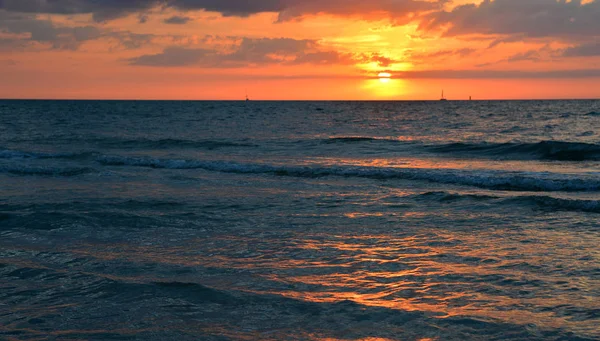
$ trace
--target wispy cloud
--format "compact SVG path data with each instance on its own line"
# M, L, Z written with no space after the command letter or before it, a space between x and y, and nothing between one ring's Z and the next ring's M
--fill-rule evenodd
M173 16L163 20L163 22L167 24L183 25L193 20L191 17L181 16Z
M322 46L315 40L299 40L287 38L242 38L240 43L232 47L231 51L224 51L214 48L193 48L177 46L171 46L156 54L148 54L129 59L128 62L132 65L162 67L173 67L194 65L207 68L238 68L278 64L283 65L314 64L319 65L328 65L332 64L351 65L358 63L376 63L382 67L386 67L398 61L373 53L354 53L340 52L328 49ZM211 43L215 44L215 37L211 37Z

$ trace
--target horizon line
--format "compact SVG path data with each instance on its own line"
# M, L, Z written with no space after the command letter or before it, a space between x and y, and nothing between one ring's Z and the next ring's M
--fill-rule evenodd
M4 98L0 97L0 101L134 101L165 102L169 101L210 102L246 102L246 99L156 99L134 98ZM439 99L252 99L248 102L444 102ZM487 101L600 101L600 97L596 98L517 98L495 99L484 98L476 99L446 99L447 102L464 102Z

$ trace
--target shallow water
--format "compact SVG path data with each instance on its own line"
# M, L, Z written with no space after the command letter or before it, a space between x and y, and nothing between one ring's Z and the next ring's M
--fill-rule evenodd
M346 102L126 102L97 101L0 101L0 340L72 339L215 340L600 340L600 114L600 101Z

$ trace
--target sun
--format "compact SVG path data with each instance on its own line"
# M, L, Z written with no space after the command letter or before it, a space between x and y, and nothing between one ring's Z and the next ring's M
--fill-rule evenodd
M392 75L390 73L386 72L382 72L378 74L379 79L381 83L389 83L391 79Z

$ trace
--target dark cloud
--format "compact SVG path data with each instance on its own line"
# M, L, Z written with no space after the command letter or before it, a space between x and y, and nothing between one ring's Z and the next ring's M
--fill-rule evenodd
M0 0L0 9L14 12L33 13L73 14L91 13L96 21L104 21L120 17L129 14L149 9L158 5L162 1L152 0Z
M162 21L167 24L171 24L182 25L187 23L193 20L192 18L183 16L173 16Z
M96 21L105 21L141 11L145 11L158 6L174 8L182 11L195 10L202 10L218 12L226 16L238 16L243 17L259 13L270 12L278 13L281 21L297 18L308 14L326 13L336 15L348 15L366 17L376 13L380 17L399 19L411 13L439 8L439 4L434 1L406 0L330 0L326 1L318 0L168 0L26 0L0 0L0 9L18 12L70 14L91 13Z
M144 55L127 60L131 65L146 66L165 66L169 67L194 65L209 68L235 68L277 64L286 65L306 64L323 65L339 64L348 65L359 63L375 62L382 67L386 67L398 61L376 54L359 54L345 53L329 50L324 50L315 40L298 40L286 38L271 39L267 38L256 39L242 38L239 43L231 47L227 51L212 49L200 48L170 47L157 54ZM217 38L211 37L211 43L219 46Z
M266 38L260 39L243 38L239 44L234 47L233 51L227 52L201 48L170 47L165 49L161 53L141 56L129 60L129 64L144 66L181 66L196 65L206 67L216 67L231 68L278 63L293 61L305 54L305 51L313 50L316 46L316 42L311 40L298 40L285 38L275 39L270 39Z
M423 17L420 26L420 30L444 30L446 36L467 35L471 34L520 36L529 38L548 37L597 36L600 31L600 1L596 0L583 5L581 0L573 0L568 2L564 0L484 0L480 5L471 4L459 6L450 11L441 11L428 14Z
M562 56L569 57L591 57L600 56L600 42L589 43L583 44L565 49Z
M479 67L484 67L497 64L503 63L532 62L555 61L561 57L564 51L560 49L554 49L550 44L546 44L546 45L540 48L528 50L526 51L514 54L506 58L493 62L475 65Z
M35 42L45 44L49 44L56 49L77 49L83 42L99 38L102 34L101 30L93 26L82 26L72 27L58 26L49 20L38 19L31 15L24 15L16 14L0 11L0 32L16 35L16 37L11 39L12 41L29 42Z
M367 18L375 14L378 19L389 18L399 20L412 13L437 9L444 0L439 1L433 0L371 0L367 1L363 0L265 0L258 1L237 0L167 0L167 5L180 10L202 10L218 12L226 16L247 16L258 13L271 12L279 13L279 20L284 21L298 18L307 15L322 13L344 16L355 16Z
M402 72L395 74L395 77L409 79L565 79L588 78L600 78L600 69L577 69L574 70L531 71L513 70L442 70L414 71Z
M456 49L440 50L432 52L421 52L423 53L417 52L409 51L408 55L409 54L411 58L411 61L416 62L423 60L424 62L428 62L432 59L445 59L451 57L464 57L472 54L476 52L476 50L471 48L462 48L460 49Z
M152 34L141 34L135 33L128 31L117 31L113 32L106 32L104 37L116 40L119 46L125 49L130 49L130 50L142 48L146 46L151 45L159 36Z
M21 49L38 45L45 46L55 49L62 49L77 50L83 43L94 40L101 39L105 39L116 41L119 46L126 49L136 49L150 44L159 37L152 34L138 34L128 31L116 31L89 25L85 26L76 26L72 27L59 25L50 20L37 18L34 14L22 14L0 11L0 32L9 35L0 40L0 47L17 48ZM177 36L164 36L170 40L175 40Z
M18 62L12 59L8 59L6 60L0 60L0 65L14 66L18 64Z
M535 50L531 50L521 53L520 53L513 55L506 59L507 62L511 62L530 61L541 61L542 57L539 51Z
M514 35L504 36L494 40L489 44L488 48L493 48L499 45L511 43L524 41L526 38L526 36L522 34L516 34Z
M144 24L149 20L149 16L146 14L139 14L138 17L138 23L143 24Z
M169 67L182 66L195 65L202 62L206 63L209 61L214 64L216 55L214 51L205 49L193 49L181 47L170 47L165 49L162 53L145 55L140 56L129 60L130 65L162 67Z

